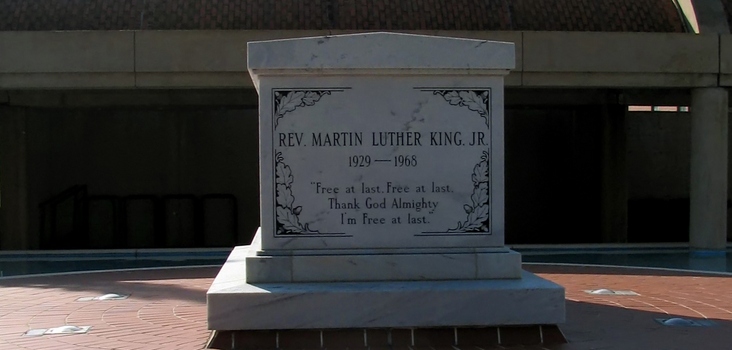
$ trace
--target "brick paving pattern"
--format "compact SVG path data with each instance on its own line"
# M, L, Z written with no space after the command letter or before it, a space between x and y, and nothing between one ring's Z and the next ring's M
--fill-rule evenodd
M202 349L211 335L206 326L205 293L217 272L218 268L184 268L32 277L0 280L0 349ZM566 287L567 301L567 323L560 326L570 344L551 346L494 347L490 349L561 349L732 349L732 277L726 276L644 269L559 266L553 265L524 265L527 269ZM55 327L64 325L93 326L87 334L65 335L23 336L27 330ZM710 327L669 327L660 325L655 318L684 317L713 320L717 325ZM598 288L635 291L639 296L590 295L583 291ZM75 301L79 298L98 296L108 293L130 294L129 299L112 301ZM438 347L405 345L393 349L441 349ZM464 346L460 350L481 348Z
M97 30L311 30L520 30L663 32L685 32L683 22L672 0L498 0L494 1L462 0L261 0L44 0L0 0L0 31Z
M0 280L0 349L184 349L200 349L204 347L210 334L206 325L205 293L219 268L191 268L129 272L99 273ZM38 337L22 336L27 330L56 327L65 325L93 326L87 334L69 335L46 335ZM108 293L130 294L130 298L123 300L93 301L75 301L79 298L100 296Z

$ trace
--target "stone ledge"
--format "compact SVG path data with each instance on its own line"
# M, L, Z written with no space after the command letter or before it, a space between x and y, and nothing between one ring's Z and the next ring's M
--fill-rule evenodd
M328 71L348 70L346 71L365 70L373 74L381 70L406 72L414 70L439 71L457 71L476 72L487 71L503 75L515 67L515 43L447 37L430 36L389 32L372 32L341 35L264 41L255 41L247 43L247 66L253 76L265 72L270 74L279 70L289 71L298 70L302 74L322 74ZM451 55L435 55L435 52L450 52ZM318 51L318 55L311 54Z
M503 253L427 254L354 255L335 256L331 255L312 256L255 256L251 255L247 257L247 282L252 283L311 282L337 282L398 281L508 279L521 279L521 255L514 251L508 251Z
M207 294L208 321L209 329L222 330L313 329L442 327L553 324L563 323L565 319L564 288L523 270L521 279L489 280L310 283L260 283L252 284L246 282L246 260L240 255L250 247L244 246L235 249L212 284Z
M496 248L476 249L460 251L454 248L432 249L424 252L393 249L391 253L384 253L376 251L366 251L360 254L353 250L341 255L332 255L339 250L331 250L328 254L317 255L310 251L306 254L280 255L263 255L261 249L261 230L256 234L251 246L245 249L237 246L230 256L232 260L246 260L246 279L247 283L326 282L419 281L454 280L511 279L521 279L521 254L506 248Z
M521 279L521 254L511 250L494 253L469 253L389 254L359 255L325 255L257 256L254 247L246 252L247 283L318 282L362 282L385 281L424 281L457 280L506 279Z

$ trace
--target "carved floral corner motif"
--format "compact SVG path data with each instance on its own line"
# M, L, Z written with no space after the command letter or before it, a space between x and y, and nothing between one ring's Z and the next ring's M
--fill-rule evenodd
M316 230L312 230L309 225L300 223L299 216L302 210L302 206L295 206L295 198L292 192L292 186L294 179L290 166L284 162L284 158L281 152L276 152L275 157L275 173L276 195L276 234L280 235L297 234L320 233Z
M312 106L322 98L323 96L331 94L331 90L277 90L273 91L275 104L274 121L275 129L277 126L279 121L286 114L293 111L299 107Z
M446 231L452 233L489 232L490 228L490 156L488 151L483 151L480 160L474 167L471 177L473 184L473 192L471 196L471 202L462 206L467 215L465 221L458 221L456 227ZM476 112L484 121L486 126L490 131L490 115L489 111L490 95L490 90L486 89L449 90L445 89L431 89L423 91L430 91L435 95L442 96L450 105L462 107L466 107L470 110Z
M490 129L488 105L490 96L489 95L489 90L434 90L433 94L442 96L450 105L465 107L476 112L484 119L486 126Z
M277 235L299 234L315 234L321 232L310 228L308 224L301 224L299 216L302 210L302 206L295 206L295 199L292 192L292 186L294 179L290 166L285 163L282 152L275 152L275 192L276 200L275 211ZM287 114L301 107L314 106L324 95L330 95L334 92L341 92L350 88L296 88L292 89L273 89L273 96L274 108L273 115L274 129L276 129L280 120Z
M489 190L489 155L487 151L483 151L481 159L474 167L472 176L471 176L474 187L471 197L471 204L465 204L463 207L467 215L466 221L458 221L456 228L447 230L447 232L456 233L479 232L485 232L489 231L490 215Z

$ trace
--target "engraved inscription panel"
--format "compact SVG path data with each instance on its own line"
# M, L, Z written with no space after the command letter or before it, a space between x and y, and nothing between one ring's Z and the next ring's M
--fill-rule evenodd
M275 87L269 90L271 101L269 126L272 170L271 185L272 235L277 238L350 240L352 247L400 247L406 241L429 237L491 236L492 232L491 206L493 86L423 86L407 79L401 84L383 84L383 80L365 78L348 85Z

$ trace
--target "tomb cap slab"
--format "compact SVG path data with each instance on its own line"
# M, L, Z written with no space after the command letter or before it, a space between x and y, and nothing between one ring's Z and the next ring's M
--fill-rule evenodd
M439 74L440 72L452 74L506 74L515 67L515 49L513 43L397 33L378 32L253 42L248 42L248 67L252 75L263 74L340 74L345 72L352 74L362 71L372 74L393 74L397 71L403 74Z

